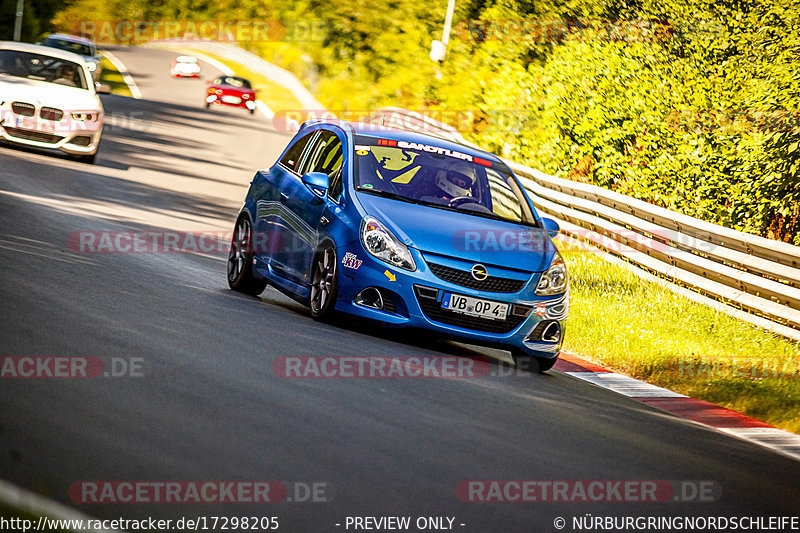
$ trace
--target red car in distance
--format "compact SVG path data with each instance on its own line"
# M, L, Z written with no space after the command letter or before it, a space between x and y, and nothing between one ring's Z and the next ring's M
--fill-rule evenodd
M246 79L240 77L224 75L207 82L209 84L205 101L207 110L213 104L217 104L240 108L244 108L249 110L252 115L255 112L256 104L255 98L257 93L252 87L250 82Z

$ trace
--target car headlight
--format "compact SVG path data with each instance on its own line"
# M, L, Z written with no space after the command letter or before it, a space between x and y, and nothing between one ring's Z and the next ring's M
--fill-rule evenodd
M91 123L97 121L99 117L99 113L95 112L72 112L70 115L73 120L80 122L86 122Z
M535 290L536 295L544 296L562 293L566 290L568 281L568 276L565 264L559 253L555 252L550 265L546 272L543 273Z
M370 254L383 261L397 267L412 271L416 270L416 266L412 256L407 246L402 243L387 229L376 219L368 216L363 221L361 227L361 240L364 247Z
M244 94L242 95L243 99L248 99L250 98L250 94Z

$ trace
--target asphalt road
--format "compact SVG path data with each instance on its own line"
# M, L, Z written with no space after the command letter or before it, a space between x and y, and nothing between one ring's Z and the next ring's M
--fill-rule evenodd
M407 356L476 355L485 351L343 321L315 323L303 308L269 288L259 299L239 295L227 289L224 253L75 253L68 244L71 234L88 231L229 231L253 172L273 163L289 136L273 130L268 120L243 110L203 109L203 81L169 79L166 69L174 54L160 50L114 50L140 85L144 100L109 96L103 100L111 120L95 167L14 148L0 147L0 356L92 356L104 360L138 358L142 375L80 379L0 379L0 477L100 518L277 516L283 532L346 531L347 516L453 516L455 531L555 532L554 519L578 516L773 516L797 514L800 497L800 462L655 410L555 371L542 375L519 374L494 361L489 376L476 379L284 379L272 371L275 360L283 356L360 355ZM714 502L575 502L479 503L460 501L455 490L463 480L689 480L714 482ZM76 504L67 492L73 483L93 480L136 481L283 481L293 501L265 504ZM321 501L299 501L295 491L316 482L325 486Z

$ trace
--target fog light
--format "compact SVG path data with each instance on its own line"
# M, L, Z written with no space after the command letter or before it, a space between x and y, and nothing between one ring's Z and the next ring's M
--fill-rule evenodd
M550 320L546 320L537 324L536 326L526 340L531 341L541 341L545 342L556 343L560 341L562 332L560 324L556 321Z
M373 287L369 287L361 291L355 298L355 303L362 306L379 310L384 309L384 302L380 291Z
M73 138L70 143L77 146L88 147L91 143L93 137L81 135Z

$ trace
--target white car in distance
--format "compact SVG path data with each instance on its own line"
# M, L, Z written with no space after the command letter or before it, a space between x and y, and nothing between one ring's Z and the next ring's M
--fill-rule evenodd
M186 77L191 78L199 78L201 70L198 59L192 56L179 56L171 63L170 70L170 75L174 78L182 78Z
M86 62L80 55L48 47L21 43L0 41L0 140L33 147L60 151L77 160L90 164L94 162L103 129L104 111L98 93L110 93L110 87L93 82L92 74Z
M102 69L101 62L101 58L97 51L96 44L91 40L76 36L65 34L52 34L43 39L41 43L36 43L42 45L59 49L75 53L83 57L87 64L95 82L99 81L100 76Z

